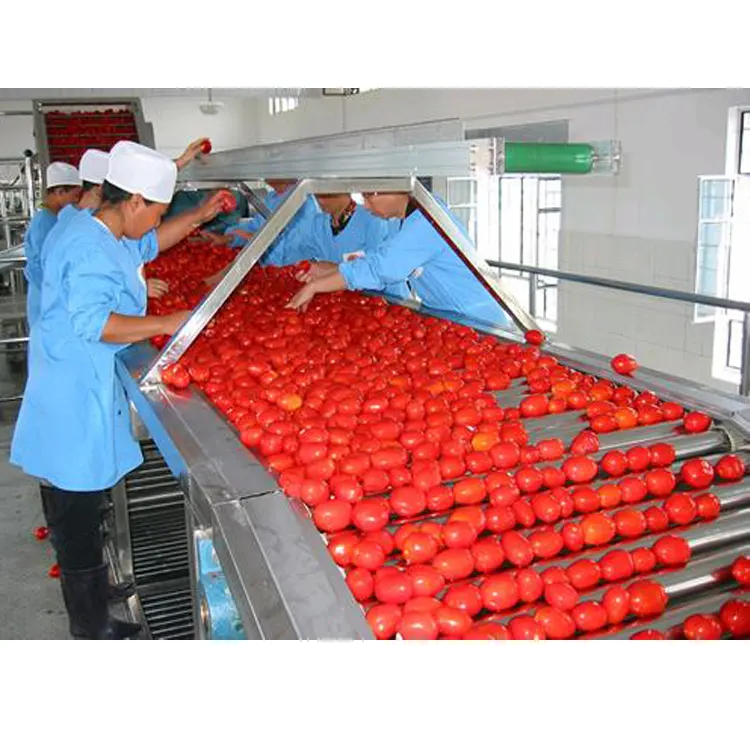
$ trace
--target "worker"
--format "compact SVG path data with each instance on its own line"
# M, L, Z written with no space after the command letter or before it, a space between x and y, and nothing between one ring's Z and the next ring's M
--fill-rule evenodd
M151 149L135 143L121 142L112 149L102 192L102 206L95 214L79 211L49 253L44 271L39 318L30 338L28 379L11 446L11 461L30 475L50 484L50 527L56 539L55 549L61 572L61 587L74 638L119 639L135 637L141 627L110 617L107 599L108 573L104 560L100 519L105 493L144 460L131 431L127 397L115 371L115 354L126 346L159 335L173 335L191 314L187 310L163 316L146 315L146 289L134 254L126 251L120 239L138 240L157 227L172 198L178 169L173 161Z
M55 225L57 215L65 207L79 199L82 183L78 170L72 165L62 162L53 162L46 169L46 193L43 208L35 213L28 227L24 240L26 259L24 274L28 282L27 297L27 318L29 326L33 325L39 314L39 302L42 280L41 254L44 240Z
M383 219L400 219L400 229L381 246L379 252L342 262L335 268L314 266L300 278L306 283L290 301L287 307L305 310L315 294L344 290L360 290L383 291L391 284L405 283L424 306L437 310L453 312L477 321L493 325L508 326L508 318L503 309L421 211L415 201L407 193L367 193L363 195L367 209ZM457 225L466 237L464 228L456 221Z

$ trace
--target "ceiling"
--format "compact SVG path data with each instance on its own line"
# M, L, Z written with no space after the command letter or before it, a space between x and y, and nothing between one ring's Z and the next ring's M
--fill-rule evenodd
M177 88L89 89L77 88L63 89L35 89L11 88L9 89L0 89L0 100L56 99L63 98L90 98L123 96L132 97L178 97L207 98L208 88ZM321 95L321 89L303 88L228 88L224 89L211 89L213 100L219 100L229 98L243 98L264 96L295 96L308 97Z

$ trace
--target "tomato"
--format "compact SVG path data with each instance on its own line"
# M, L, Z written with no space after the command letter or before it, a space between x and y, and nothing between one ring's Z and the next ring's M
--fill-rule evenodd
M590 481L596 476L598 469L596 462L587 456L581 456L567 459L563 464L562 469L570 481L577 484L586 483Z
M359 476L363 476L371 466L371 460L369 455L364 453L352 453L344 458L341 462L338 467L339 472L350 475Z
M392 639L398 630L402 614L401 608L396 605L390 604L378 604L369 609L366 616L367 621L372 631L378 640Z
M515 482L522 494L532 494L542 489L544 482L543 475L538 469L531 467L523 467L516 472L514 476Z
M648 617L662 614L666 608L668 598L663 586L653 581L637 581L631 584L627 590L630 597L630 611L638 617Z
M561 531L564 543L566 548L571 551L574 552L581 550L585 545L583 533L581 526L579 524L569 523L564 525Z
M474 625L463 637L464 640L512 640L511 636L507 628L503 625L498 623L487 622Z
M434 597L423 596L412 598L403 605L403 612L431 612L433 613L442 606L442 602Z
M598 493L589 487L575 489L572 494L572 498L575 510L579 513L590 513L599 509L601 502Z
M437 554L432 563L434 568L444 576L447 581L454 581L468 577L474 570L474 560L471 552L467 549L446 549Z
M733 454L729 454L722 457L715 466L715 474L722 479L729 481L735 481L741 479L745 474L745 462L739 457Z
M48 570L48 576L52 578L60 578L60 567L58 563L54 563Z
M407 574L394 569L375 581L374 590L375 596L381 603L402 604L409 600L413 595L413 587L412 582Z
M666 443L661 443L653 445L649 448L650 464L653 467L665 467L671 465L676 459L676 454L673 446Z
M442 606L434 611L433 616L438 627L439 633L443 635L461 638L472 628L473 624L471 617L465 612L461 610L447 606Z
M212 150L212 144L210 140L206 138L201 142L200 147L200 151L204 154L209 154Z
M572 612L572 616L578 630L585 632L592 632L604 628L608 622L608 616L607 611L602 604L594 601L588 601L576 605Z
M598 563L589 559L583 559L575 562L567 568L568 577L572 586L579 591L588 589L598 584L602 576L600 567Z
M441 475L444 480L455 479L464 475L466 470L465 464L462 458L458 457L444 457L439 460Z
M484 512L480 507L474 506L467 506L457 509L451 513L449 521L463 521L469 523L476 531L478 535L485 529L486 523L486 518Z
M734 638L742 638L750 636L750 603L742 600L733 599L726 602L721 608L719 614L721 622Z
M696 505L697 515L704 520L716 519L721 513L721 505L719 499L713 493L707 493L696 497L694 501Z
M33 534L37 540L42 541L48 538L50 533L48 527L42 526L34 529Z
M377 569L384 565L386 557L382 547L374 541L368 540L362 540L352 549L351 560L355 566L365 568L372 571Z
M369 495L379 493L385 491L391 482L388 475L385 471L376 469L369 469L361 475L362 487L365 494Z
M548 413L549 404L548 397L544 394L536 394L522 399L519 406L521 416L529 418L542 416Z
M525 332L524 337L527 343L533 346L541 346L545 340L545 336L543 332L537 329L532 329Z
M575 633L576 628L574 620L568 612L560 610L551 606L545 606L536 611L534 618L544 629L547 638L555 640L562 640L571 638Z
M541 460L546 461L553 461L562 457L565 450L565 446L562 440L558 438L541 440L536 446L539 452Z
M569 449L571 454L575 456L584 456L598 451L600 446L599 439L595 433L589 430L585 430L574 438Z
M450 588L445 595L443 601L446 605L460 610L465 612L472 617L479 613L483 607L482 596L479 587L473 585L469 583L463 583Z
M612 416L616 422L618 429L629 429L638 425L638 412L631 407L621 407L614 412Z
M509 623L510 634L513 640L531 640L538 641L546 639L546 634L543 626L533 618L527 615L520 615L513 618Z
M328 499L330 495L329 488L327 482L323 480L307 478L301 481L299 487L300 499L307 505L312 507L320 504Z
M433 640L437 639L439 633L438 626L432 614L428 612L411 612L403 614L398 628L398 632L404 640Z
M750 556L741 556L735 560L731 568L731 573L735 580L742 586L750 586Z
M534 555L533 550L528 540L518 532L511 530L502 535L501 542L506 558L511 565L519 568L528 566L533 561Z
M441 524L434 522L424 522L419 525L418 529L425 533L432 535L436 540L442 549L444 547L444 543L442 533L443 527Z
M433 559L439 550L439 545L433 536L420 532L416 532L406 537L403 544L403 557L409 564L422 563L426 563Z
M684 415L683 420L683 424L684 430L688 433L698 433L707 431L711 425L711 418L705 414L700 412L691 412Z
M440 485L431 489L426 492L426 509L432 512L438 512L447 510L454 506L454 500L452 488L447 486Z
M551 566L542 572L541 577L545 585L552 583L570 583L568 575L566 570L559 566Z
M672 402L662 402L661 407L665 421L671 421L679 419L684 415L684 408L679 404Z
M430 565L417 564L408 566L406 573L412 581L413 592L415 597L435 597L445 586L445 578Z
M545 584L544 595L545 601L551 606L564 611L571 610L578 602L579 596L576 590L570 583L564 582L553 582Z
M353 504L362 500L364 494L360 482L355 478L348 476L341 476L335 481L330 477L331 481L330 484L333 496L337 500L342 500Z
M500 534L514 528L516 524L515 515L510 507L504 506L502 507L491 507L486 510L486 517L487 529L494 534Z
M490 455L496 468L501 470L514 468L520 462L521 452L519 445L514 442L501 442L490 448Z
M713 482L715 474L714 467L707 461L703 459L691 459L684 463L681 469L680 476L681 480L691 487L699 489L703 489L707 487Z
M628 462L625 454L622 451L616 450L606 453L602 458L600 464L603 471L610 476L617 477L622 476L628 470Z
M547 492L533 497L531 501L531 506L536 517L545 524L553 523L559 519L561 515L561 507L559 502Z
M631 636L629 640L667 640L663 633L655 629L646 629Z
M696 504L692 497L685 493L677 493L668 498L665 502L663 508L671 522L678 525L686 525L691 523L697 517L697 509Z
M613 519L615 523L618 535L624 538L636 538L645 534L648 528L647 520L645 514L641 511L630 508L621 510L614 514Z
M625 477L618 482L622 495L623 504L633 504L641 501L648 495L648 489L645 481L637 477Z
M600 501L600 507L604 509L610 509L616 507L622 503L622 490L618 485L610 483L599 486L596 492Z
M622 375L630 375L637 369L638 365L635 359L629 355L625 354L619 354L611 359L611 366L614 371Z
M533 551L535 557L541 559L549 559L558 555L562 550L564 546L564 541L561 534L552 530L540 530L531 534L528 539Z
M657 558L653 551L648 548L643 547L632 550L633 565L636 573L644 573L649 572L655 568L657 564Z
M351 515L351 520L355 527L366 532L376 531L385 527L389 521L390 515L389 507L385 501L381 500L364 500L352 506Z
M625 454L630 471L635 472L643 471L649 467L651 459L651 455L647 447L641 446L634 446L627 450Z
M352 568L346 575L346 583L356 600L360 602L366 601L373 596L374 588L374 578L370 571L363 568Z
M630 577L634 574L634 564L631 553L624 550L612 550L603 556L599 561L602 578L608 582L612 582L626 579Z
M350 531L331 537L328 542L328 550L335 562L342 567L347 567L351 562L351 557L354 546L359 542L359 537L356 532Z
M480 591L484 607L490 611L497 612L503 611L511 608L517 604L519 600L519 591L513 575L510 573L504 573L490 576L480 587Z
M481 540L472 545L471 550L474 560L474 569L480 573L492 573L502 566L505 556L500 543L493 538Z
M386 471L406 466L408 459L408 455L405 449L401 445L378 450L372 453L370 457L372 468L386 470Z
M520 498L521 492L515 484L514 485L499 487L490 492L490 505L498 507L505 507L513 505Z
M590 423L592 431L598 434L601 434L613 432L620 428L617 419L612 415L606 414L604 415L599 415L593 418ZM574 452L572 447L570 452Z
M516 525L519 525L525 528L531 528L536 522L536 517L533 510L528 502L521 500L514 503L511 507L516 519Z
M380 529L380 530L369 532L362 536L362 540L373 541L381 546L386 555L390 555L395 549L395 541L393 535L384 529Z
M615 536L616 528L614 521L608 516L601 513L593 513L583 518L581 522L581 527L585 544L589 546L598 546L608 543Z
M608 589L604 597L602 602L607 612L609 625L619 624L626 618L630 611L630 592L621 586L617 585Z
M401 517L411 517L417 515L426 509L426 502L425 493L419 488L412 486L404 486L396 489L391 493L389 500L390 506L394 513Z
M670 535L661 538L653 545L652 550L658 561L661 565L669 567L682 566L686 564L691 558L691 550L689 544L681 537Z
M683 632L686 639L693 640L717 640L721 638L723 631L723 627L721 621L713 615L703 615L697 614L687 618L683 624Z
M466 549L472 546L476 540L478 535L476 529L470 524L464 521L449 521L443 527L443 537L446 547L453 549Z
M663 468L658 468L647 472L645 476L646 485L650 494L656 497L665 497L673 491L676 485L676 478L672 472Z
M455 503L461 505L470 505L479 503L487 497L487 490L483 479L477 478L469 478L457 482L453 487L453 491Z

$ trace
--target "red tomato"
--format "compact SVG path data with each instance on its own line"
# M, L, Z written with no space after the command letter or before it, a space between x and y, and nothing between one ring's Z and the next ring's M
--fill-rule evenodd
M491 507L487 509L486 514L487 529L494 534L501 534L514 528L516 524L515 515L510 507L505 506L503 507Z
M493 538L478 541L472 545L471 550L474 560L474 569L480 573L492 573L502 566L505 559L505 555L499 542Z
M480 588L469 583L463 583L450 588L445 595L443 601L446 605L460 610L465 612L472 617L479 613L483 606Z
M414 565L407 568L406 573L412 581L413 591L415 597L434 597L445 587L445 578L430 565Z
M491 491L490 496L490 505L498 507L505 507L513 505L520 497L520 491L516 485L512 485L510 486L499 487Z
M563 550L564 542L561 534L552 530L540 530L531 534L528 539L536 558L543 559L550 559L558 555Z
M559 519L561 514L561 507L559 502L547 493L535 496L531 501L531 506L537 518L544 523L553 523Z
M584 632L592 632L604 628L608 622L608 616L607 611L602 604L592 601L579 603L572 611L572 617L578 629Z
M580 457L570 458L565 461L562 468L569 480L574 483L579 484L590 482L596 476L598 469L596 462L586 456L578 456Z
M590 422L591 428L596 434L603 434L613 432L620 428L620 425L617 419L611 413L594 417Z
M536 394L522 399L519 405L521 416L529 418L542 416L548 413L549 406L548 397L544 394Z
M511 573L505 573L491 576L480 586L480 591L484 607L489 610L495 612L503 611L511 608L517 604L519 600L519 592L518 587Z
M612 550L603 556L599 562L602 578L608 582L612 582L626 579L630 577L634 574L634 563L631 554L624 550Z
M487 622L475 625L464 635L463 640L512 640L511 636L508 630L505 626L498 623Z
M654 469L646 473L645 479L648 490L651 495L658 497L665 497L673 491L676 485L676 478L672 472L663 468Z
M723 627L721 621L713 615L701 615L699 614L688 617L683 624L683 632L686 639L693 640L717 640L721 638L723 631Z
M601 570L598 563L589 559L583 559L575 562L567 568L567 573L571 584L576 590L580 591L588 589L598 584L601 578Z
M439 550L439 545L433 536L420 532L416 532L406 537L403 546L403 557L409 564L422 563L426 563L433 559Z
M515 516L517 525L521 525L525 528L531 528L536 522L536 517L533 510L528 502L521 500L514 503L511 507Z
M342 567L346 567L350 565L352 552L354 547L359 541L359 537L356 532L350 531L331 537L327 546L330 554L336 563Z
M570 551L575 552L581 550L585 545L583 533L581 526L579 524L569 523L564 525L561 532L565 546Z
M715 474L722 479L729 481L735 481L741 479L745 473L745 462L739 457L733 454L729 454L722 457L717 463L715 467Z
M407 574L394 569L393 572L384 575L375 581L374 590L376 598L383 603L402 604L409 600L413 595L413 587L412 582Z
M676 459L676 454L673 446L666 443L661 443L653 445L649 448L650 464L653 467L665 467L671 465Z
M52 578L60 578L60 567L58 563L54 563L48 570L48 576Z
M516 581L521 601L528 603L536 601L543 595L544 589L544 583L540 575L535 571L527 567L526 569L520 570L516 573Z
M212 144L210 139L204 139L200 145L200 149L203 154L209 154L212 150Z
M643 547L634 549L631 553L632 555L634 568L636 573L644 573L649 572L655 568L657 564L657 560L655 555L651 549Z
M623 375L630 375L637 369L638 365L635 359L629 355L625 354L617 354L611 361L612 369L616 372Z
M589 487L575 489L572 494L572 498L575 510L579 513L590 513L600 509L601 501L599 494Z
M610 509L616 507L622 503L622 489L616 484L609 483L600 486L596 492L599 497L601 509Z
M621 451L615 450L605 454L601 460L600 464L603 471L610 476L617 477L622 476L628 470L628 462L625 454Z
M487 490L484 481L479 478L470 478L459 481L455 484L453 488L455 503L461 505L470 505L482 502L487 495Z
M648 524L645 514L641 511L630 508L621 510L614 514L613 519L616 526L617 532L621 537L628 538L636 538L645 534L648 528Z
M412 598L403 605L403 612L431 612L433 613L442 606L442 602L438 599L434 597L423 596Z
M368 495L382 492L386 490L390 484L390 480L388 475L385 471L376 469L369 469L361 474L364 493Z
M466 549L472 546L476 540L478 535L476 529L470 524L464 521L449 521L443 527L443 539L446 547L453 549Z
M684 413L684 408L679 404L672 402L663 402L661 407L665 420L672 421L681 418Z
M650 506L644 513L649 531L654 532L662 531L668 528L670 519L667 513L661 508L654 506Z
M691 554L691 550L689 544L681 537L669 535L661 538L653 545L652 550L660 564L669 567L685 565L690 560Z
M691 433L698 433L707 431L711 425L711 418L705 414L698 412L691 412L684 415L683 420L683 425L686 432Z
M513 468L520 462L521 452L519 445L514 442L501 442L492 447L490 451L490 455L496 468L502 470Z
M433 616L438 627L439 633L443 635L461 638L471 629L473 622L470 616L465 611L447 606L442 606L434 611Z
M535 614L534 618L544 629L547 638L555 640L561 640L570 638L574 635L576 628L574 620L568 612L563 611L551 606L541 607Z
M393 536L389 532L384 529L381 529L376 531L365 533L361 540L373 541L381 546L386 555L390 555L395 550L395 541Z
M352 549L352 563L356 566L365 568L368 570L376 570L382 566L385 562L386 556L381 546L373 541L367 540L363 540Z
M299 491L301 500L307 505L313 507L327 500L330 494L328 485L326 481L317 479L303 479L300 483Z
M527 539L519 533L511 530L502 535L501 542L506 558L511 565L519 568L528 566L533 561L534 555L531 545Z
M707 461L703 459L691 459L684 463L681 469L680 476L681 480L691 487L699 489L703 489L707 487L713 482L715 473L712 465Z
M340 478L336 483L331 482L331 488L335 499L339 500L343 500L350 503L356 503L363 499L363 490L358 480L352 477L345 477Z
M393 491L389 499L389 503L394 513L401 517L411 517L417 515L426 509L426 501L425 494L422 490L412 486L404 486L398 488Z
M562 457L565 451L565 446L562 440L558 438L553 438L551 439L541 440L536 446L539 451L541 460L544 461L553 461Z
M683 493L676 493L666 500L663 507L671 522L678 525L686 525L691 523L697 516L697 508L695 502L690 495Z
M651 459L649 449L643 446L634 446L627 450L625 454L630 471L635 472L643 471L649 467Z
M542 572L541 577L545 585L552 583L570 583L568 575L566 570L559 566L551 566Z
M444 576L447 581L454 581L468 577L474 570L474 561L471 552L467 549L447 549L437 554L433 561L433 567Z
M641 479L637 477L625 477L618 482L621 491L623 504L633 504L641 501L648 495L648 489L646 483Z
M563 611L571 610L578 602L579 596L576 590L570 583L564 582L554 582L545 584L544 597L549 605Z
M736 559L733 564L731 570L732 575L737 582L742 586L750 586L750 556L741 556Z
M351 520L355 527L366 532L376 531L385 527L389 520L390 514L388 506L386 502L382 500L364 500L352 506L351 515Z
M721 608L719 615L721 622L734 638L744 638L750 635L750 603L742 600L733 599L726 602Z
M603 605L607 612L609 625L619 624L626 618L630 611L630 592L621 586L617 585L608 589L603 599Z
M570 448L570 453L576 456L583 456L597 452L599 449L600 443L596 433L590 430L585 430L573 439Z
M662 614L666 608L668 598L663 586L653 581L637 581L629 586L627 590L630 597L630 611L638 617L648 617Z
M401 608L396 605L390 604L378 604L369 609L366 616L367 621L371 629L378 640L390 639L394 637L398 629L401 618Z
M715 519L721 514L721 504L715 494L707 493L696 497L695 502L698 516L705 520Z
M666 640L664 634L657 630L653 629L645 629L647 630L640 631L632 636L631 636L629 640Z
M369 570L362 568L353 568L346 574L346 582L355 599L360 602L366 601L372 597L374 592L374 579L372 574Z
M432 512L438 512L450 509L454 504L453 492L451 487L441 485L431 489L426 492L426 508Z
M356 476L363 476L371 466L371 460L369 455L364 453L352 453L344 458L339 465L338 469L341 473Z
M466 470L465 464L462 458L458 457L445 457L440 459L439 463L440 467L441 475L444 480L453 479L463 476Z
M582 519L581 523L581 527L585 544L589 546L598 546L608 543L615 536L616 528L614 521L608 516L601 513L594 513Z
M449 521L464 521L472 525L478 534L485 530L486 522L486 518L484 512L480 507L474 506L467 506L457 509L451 513Z
M527 343L533 346L541 346L545 340L545 336L543 332L536 329L532 329L525 332L524 338Z
M533 618L527 615L520 615L513 618L509 623L510 634L513 640L531 640L538 641L546 639L546 634L543 626Z
M398 628L398 632L404 640L433 640L437 639L439 633L438 626L432 614L428 612L411 612L403 614Z
M514 475L515 481L521 493L528 494L532 494L538 492L543 486L544 482L543 475L538 469L531 467L525 467L518 470Z

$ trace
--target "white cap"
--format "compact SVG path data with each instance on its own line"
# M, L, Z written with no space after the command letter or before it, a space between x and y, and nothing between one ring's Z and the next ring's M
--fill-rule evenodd
M177 175L177 166L172 160L154 150L137 143L126 141L120 141L110 151L106 181L132 194L139 194L145 199L159 203L168 204L172 201Z
M47 167L46 174L46 185L47 189L59 186L81 186L82 182L79 172L74 166L63 162L53 162Z
M79 164L79 169L81 180L98 185L102 184L106 176L109 162L109 154L103 151L96 149L88 149L83 155Z

